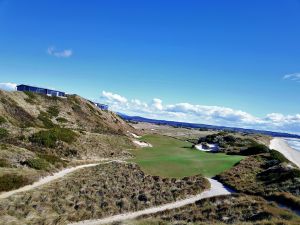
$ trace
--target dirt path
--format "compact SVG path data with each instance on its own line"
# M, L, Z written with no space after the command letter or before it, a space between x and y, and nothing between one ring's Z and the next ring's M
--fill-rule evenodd
M200 194L181 200L171 203L159 206L154 207L139 211L126 213L113 216L101 219L92 220L88 220L70 224L71 225L98 225L105 224L122 221L134 219L140 216L152 214L164 211L166 210L178 208L186 205L191 204L199 200L215 196L224 195L228 195L232 193L231 191L218 181L212 179L208 179L211 185L210 189L205 191Z
M0 199L6 198L9 197L14 194L31 190L48 183L55 180L63 177L68 174L80 169L90 167L97 166L95 165L110 163L115 161L118 162L122 162L119 160L112 160L110 161L109 161L101 163L96 163L81 165L69 168L67 168L63 170L48 176L44 177L30 185L27 185L18 189L6 192L0 193Z

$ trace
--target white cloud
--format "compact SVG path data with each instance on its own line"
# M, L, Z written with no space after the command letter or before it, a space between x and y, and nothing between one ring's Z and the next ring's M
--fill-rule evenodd
M0 88L1 90L10 91L15 91L16 89L17 84L8 82L6 83L0 83Z
M128 100L124 97L120 96L120 95L109 92L103 91L102 93L102 97L106 99L107 101L112 103L117 102L122 104L127 103Z
M196 105L188 103L184 103L168 104L164 105L162 100L158 98L154 98L149 104L138 99L127 100L126 98L120 95L109 92L103 91L101 96L102 100L109 104L112 110L130 115L138 116L142 116L150 118L196 123L201 123L214 125L229 126L248 128L270 130L286 132L300 133L300 114L292 115L285 115L278 113L271 113L263 117L257 117L241 110L237 110L226 107L218 106Z
M61 50L61 51L58 50L54 47L50 47L47 49L47 53L52 56L54 56L60 58L68 58L72 56L73 55L73 51L70 49Z
M162 104L162 100L157 98L154 98L152 101L152 105L155 109L160 110L164 109L163 108Z
M295 73L291 74L287 74L283 76L283 79L288 80L290 80L300 82L300 73Z

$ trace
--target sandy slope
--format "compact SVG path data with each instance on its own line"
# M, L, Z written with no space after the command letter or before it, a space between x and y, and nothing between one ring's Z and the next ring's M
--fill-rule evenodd
M136 140L133 140L133 143L141 147L152 147L152 145L148 143Z
M300 152L290 147L286 141L284 139L280 138L275 138L271 140L269 148L272 149L276 150L283 154L286 158L295 164L300 168Z
M9 197L14 194L31 190L40 186L48 183L55 180L63 177L68 174L73 172L79 169L96 166L96 165L100 165L98 164L100 163L94 163L92 164L81 165L74 167L68 168L48 176L44 177L30 185L27 185L18 189L6 192L1 193L0 195L0 199L6 198ZM109 163L115 161L119 161L117 160L112 160L110 161L109 161L101 163L100 164L104 164Z
M160 206L149 208L144 210L117 215L105 218L104 219L88 220L75 223L72 223L72 225L97 225L110 223L127 220L134 219L140 216L152 214L170 209L178 208L195 202L202 199L221 195L227 195L231 194L231 191L225 187L220 183L218 181L211 179L207 179L210 181L211 187L210 189L205 191L200 194L181 200L171 203Z

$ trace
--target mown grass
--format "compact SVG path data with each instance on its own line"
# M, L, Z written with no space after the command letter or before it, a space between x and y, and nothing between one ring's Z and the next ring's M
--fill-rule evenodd
M201 174L208 177L212 177L230 168L245 157L241 156L229 155L222 153L214 153L202 152L192 148L192 144L190 143L175 139L170 137L155 135L146 135L141 140L152 144L153 148L144 148L131 151L136 157L132 160L140 165L144 171L152 175L157 175L165 177L170 177L181 178L186 176L190 176L198 174Z

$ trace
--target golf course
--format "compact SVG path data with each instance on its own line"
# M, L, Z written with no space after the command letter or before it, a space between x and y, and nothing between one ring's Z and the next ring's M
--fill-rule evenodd
M135 158L131 160L141 166L144 171L149 174L165 177L180 178L200 174L207 177L212 177L230 168L235 164L244 158L243 156L229 155L222 153L213 153L200 151L193 148L191 143L183 141L170 137L159 135L151 135L144 135L140 140L150 143L153 147L149 147L132 150Z

